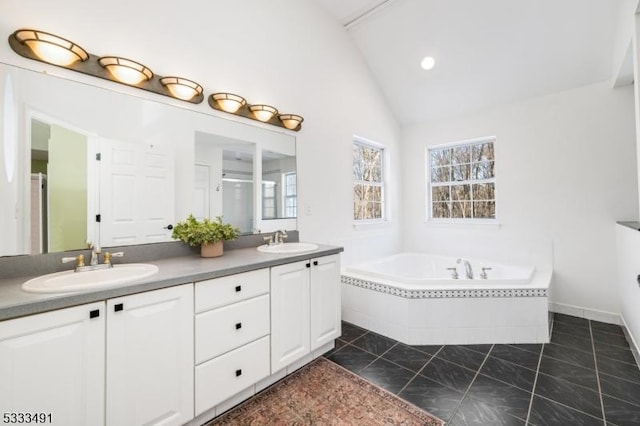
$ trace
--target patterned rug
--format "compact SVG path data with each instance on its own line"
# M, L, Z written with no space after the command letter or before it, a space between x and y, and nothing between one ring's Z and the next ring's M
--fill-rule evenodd
M246 401L237 407L210 422L205 426L236 425L351 425L355 426L394 425L412 425L441 426L445 423L432 415L359 377L336 364L323 358L319 358Z

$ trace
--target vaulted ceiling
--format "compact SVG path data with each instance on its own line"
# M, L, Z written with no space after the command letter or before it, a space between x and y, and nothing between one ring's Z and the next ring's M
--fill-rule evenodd
M354 40L400 123L407 124L471 113L478 110L527 98L565 90L611 79L614 71L614 46L620 21L634 0L350 0L314 0L343 24ZM421 69L420 62L424 56L432 56L437 63L431 71Z

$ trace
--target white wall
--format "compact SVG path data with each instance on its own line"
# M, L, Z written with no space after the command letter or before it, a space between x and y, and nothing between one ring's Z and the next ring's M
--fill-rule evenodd
M408 127L403 138L403 160L406 197L403 204L405 249L437 252L441 247L481 257L493 256L520 259L530 256L533 260L544 248L544 238L552 239L554 276L552 294L552 302L616 313L620 312L615 289L615 223L619 220L634 220L638 213L638 193L636 174L633 93L631 86L611 90L609 83L602 83L516 103L464 117ZM425 222L425 147L495 134L497 209L500 228L479 226L449 227Z
M53 32L76 42L95 55L116 54L140 61L160 75L176 74L201 82L207 95L214 91L229 91L244 95L250 102L274 104L283 112L294 112L305 116L302 132L296 133L300 214L298 222L301 238L322 243L331 242L344 244L348 251L353 252L354 242L374 253L392 250L398 245L399 227L397 221L384 228L355 230L352 225L351 136L357 134L387 145L393 160L390 199L392 210L397 212L400 198L398 140L398 128L358 51L344 29L332 18L308 0L251 0L229 1L183 0L178 7L166 0L150 3L121 0L99 3L89 3L83 0L68 0L53 2L42 0L4 0L0 17L0 33L5 37L18 28L31 27ZM161 97L24 59L12 52L6 43L0 43L1 61L33 69L42 69L77 80L159 100ZM210 108L204 103L194 108L203 111Z
M640 273L640 256L637 255L640 251L640 232L634 229L619 225L616 229L617 250L618 292L621 303L621 308L620 312L628 331L632 337L633 340L632 344L635 348L636 352L640 350L640 312L640 285L637 278Z

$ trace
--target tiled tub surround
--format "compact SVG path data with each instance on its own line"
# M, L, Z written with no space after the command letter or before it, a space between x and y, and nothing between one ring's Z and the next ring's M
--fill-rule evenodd
M200 425L297 369L334 347L334 339L340 335L339 258L342 247L320 246L316 251L292 255L264 254L252 247L226 251L223 257L207 260L195 254L145 261L159 266L159 274L130 284L105 290L49 295L24 293L19 287L29 276L0 279L0 358L8 381L0 389L0 407L5 411L55 411L56 424L74 425L89 424L142 424L161 417L169 425ZM281 361L274 367L273 359Z
M336 343L336 348L324 356L353 372L443 419L451 426L482 425L576 426L580 425L621 426L640 424L640 369L635 364L621 327L555 313L552 325L551 343L545 344L427 345L408 345L343 322L343 333Z
M375 262L353 266L345 269L342 274L342 316L344 320L407 344L477 344L500 343L545 343L549 341L548 294L552 275L550 270L512 267L488 262L471 261L476 279L464 279L464 267L456 264L456 259L436 256L409 254L383 259L384 267ZM480 265L497 269L492 279L479 279ZM445 269L450 266L456 268L461 279L450 279L451 272ZM493 269L488 271L489 277L494 273ZM406 261L416 262L414 267Z

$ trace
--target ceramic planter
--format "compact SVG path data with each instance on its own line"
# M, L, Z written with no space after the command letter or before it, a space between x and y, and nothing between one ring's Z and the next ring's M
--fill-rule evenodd
M223 241L221 240L214 243L208 244L201 244L201 257L209 258L214 257L218 257L223 255Z

